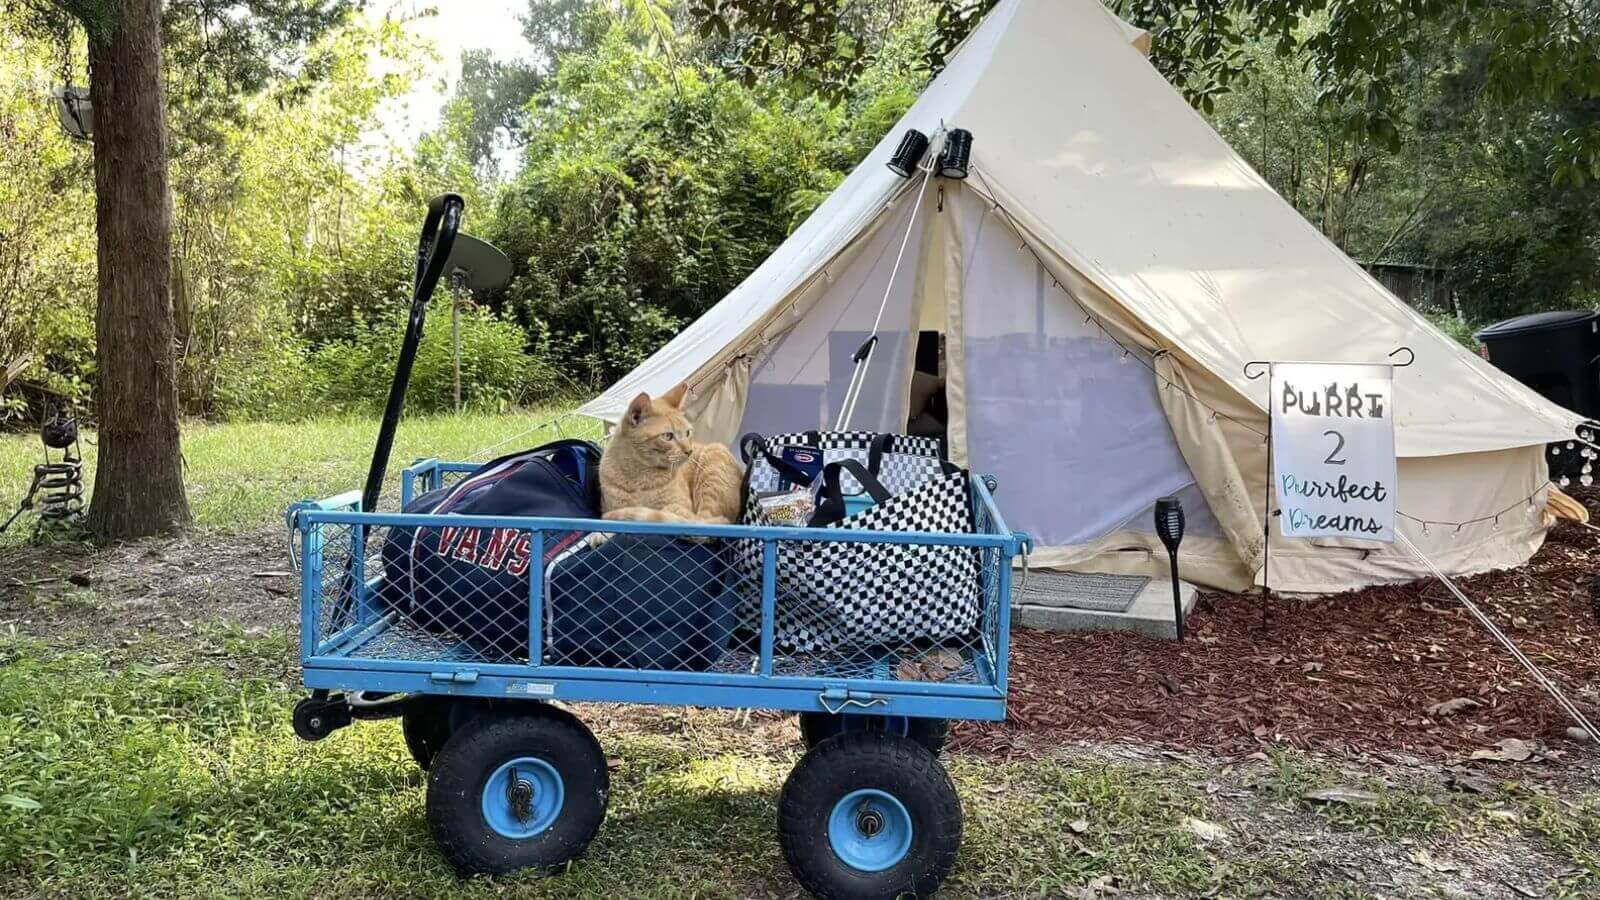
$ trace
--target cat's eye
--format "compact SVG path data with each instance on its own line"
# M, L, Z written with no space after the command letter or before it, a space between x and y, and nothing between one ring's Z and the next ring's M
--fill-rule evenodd
M666 432L658 436L658 439L664 442L669 442L673 441L675 436L673 432Z

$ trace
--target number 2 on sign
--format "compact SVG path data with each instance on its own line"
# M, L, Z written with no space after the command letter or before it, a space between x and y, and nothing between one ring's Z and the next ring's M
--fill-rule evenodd
M1340 432L1333 430L1324 431L1324 436L1334 438L1335 446L1325 460L1327 465L1344 466L1348 461L1340 456L1345 446L1346 440Z

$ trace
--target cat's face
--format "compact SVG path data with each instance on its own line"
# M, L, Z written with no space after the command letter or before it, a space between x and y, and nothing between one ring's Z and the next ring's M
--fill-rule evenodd
M632 449L636 458L656 468L676 468L688 460L692 449L692 427L680 408L686 391L686 385L680 385L659 398L653 399L647 394L642 393L632 401L619 426L618 440L625 441Z

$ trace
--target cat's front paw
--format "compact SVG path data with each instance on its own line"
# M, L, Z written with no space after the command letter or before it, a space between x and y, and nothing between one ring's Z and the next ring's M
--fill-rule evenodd
M597 548L608 542L614 535L610 533L602 532L591 532L587 538L587 543L590 548Z

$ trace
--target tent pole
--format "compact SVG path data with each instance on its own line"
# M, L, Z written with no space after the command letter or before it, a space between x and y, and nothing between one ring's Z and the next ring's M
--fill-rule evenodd
M932 170L923 168L923 179L916 200L869 337L855 353L852 377L834 427L835 432L847 430L864 385L878 338L878 333L913 231L929 184L933 179Z
M1581 727L1593 741L1600 744L1600 732L1565 695L1476 604L1465 595L1454 582L1401 531L1396 528L1395 537L1416 559L1420 560L1469 612L1533 677L1537 684L1553 698L1562 711Z

